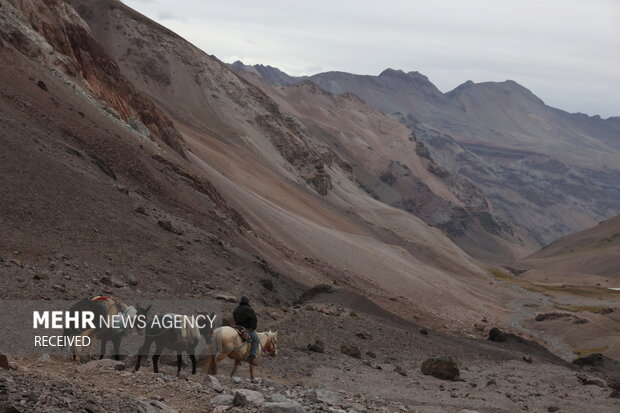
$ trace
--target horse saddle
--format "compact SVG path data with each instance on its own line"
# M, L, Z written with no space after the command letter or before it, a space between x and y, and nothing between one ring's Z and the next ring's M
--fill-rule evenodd
M124 311L124 305L118 298L113 296L96 295L91 297L90 298L91 301L98 301L106 303L110 302L111 303L116 307L118 313L123 313Z
M232 326L232 328L236 330L243 342L244 341L245 342L250 341L250 335L248 331L245 327L238 325Z

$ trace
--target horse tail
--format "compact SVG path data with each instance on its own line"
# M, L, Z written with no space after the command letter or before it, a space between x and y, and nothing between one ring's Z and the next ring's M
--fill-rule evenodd
M217 373L217 366L216 359L215 355L212 354L207 356L206 364L207 375L216 375Z

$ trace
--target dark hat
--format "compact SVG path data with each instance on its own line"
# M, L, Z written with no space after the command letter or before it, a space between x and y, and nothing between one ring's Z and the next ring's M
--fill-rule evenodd
M240 304L250 305L249 304L249 298L246 296L242 296L240 299Z

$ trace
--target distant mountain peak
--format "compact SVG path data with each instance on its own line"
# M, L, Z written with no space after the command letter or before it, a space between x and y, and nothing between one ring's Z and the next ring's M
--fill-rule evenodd
M544 102L528 89L514 80L507 80L498 82L492 81L476 83L471 80L469 80L446 93L446 96L452 99L457 99L464 96L487 95L495 95L506 94L515 95L544 105Z
M253 73L257 75L264 80L270 83L280 85L290 85L306 78L306 76L296 77L291 76L279 69L273 66L260 64L250 65L245 65L241 60L237 60L228 66L236 70L241 70Z
M405 72L399 69L386 68L386 69L379 74L379 78L380 77L391 75L405 75Z
M430 83L428 77L424 75L417 71L404 72L403 70L397 69L387 68L379 74L378 78L393 77L398 77L416 80Z

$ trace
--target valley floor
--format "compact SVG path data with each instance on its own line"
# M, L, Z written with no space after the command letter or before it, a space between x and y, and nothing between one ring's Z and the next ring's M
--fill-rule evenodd
M81 365L54 357L22 357L10 358L17 370L0 371L0 380L8 391L8 398L19 411L161 412L248 411L299 411L295 410L274 410L273 403L289 403L289 409L297 403L310 411L368 411L456 413L468 409L483 413L526 411L537 412L555 411L611 413L619 410L620 400L608 397L612 391L601 374L578 368L555 357L541 347L508 342L504 343L447 336L430 330L425 335L414 325L406 327L368 315L322 302L314 302L283 310L271 310L272 320L264 322L264 328L279 330L279 352L277 358L262 358L257 383L250 383L246 365L239 369L240 380L218 375L215 381L202 373L191 377L186 366L180 378L175 377L176 367L164 365L160 374L154 374L148 364L137 373L133 373L133 357L125 363L110 360L94 361ZM427 357L451 355L460 367L462 381L445 381L421 374L420 365ZM345 355L339 350L343 343L360 349L361 359ZM306 346L318 339L324 342L325 353L309 352ZM249 405L231 406L236 391L248 397ZM223 362L218 373L228 374L231 364Z

